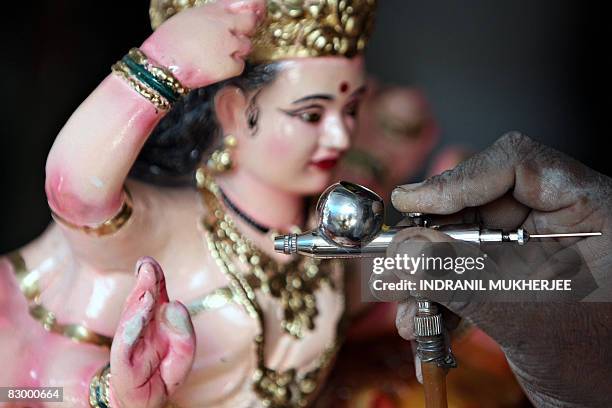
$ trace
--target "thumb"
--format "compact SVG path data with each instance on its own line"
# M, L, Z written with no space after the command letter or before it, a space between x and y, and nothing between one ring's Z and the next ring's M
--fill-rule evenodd
M502 197L506 192L511 191L514 198L521 203L531 208L541 211L553 211L568 207L580 201L589 185L585 180L592 172L582 164L549 147L540 144L517 132L511 132L498 139L493 145L469 158L453 169L432 177L420 183L400 186L392 192L392 203L399 212L420 212L434 214L452 214L469 207L481 206Z

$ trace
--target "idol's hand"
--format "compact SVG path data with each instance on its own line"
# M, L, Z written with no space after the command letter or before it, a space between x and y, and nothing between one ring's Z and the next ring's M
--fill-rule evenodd
M152 258L142 258L135 267L138 277L137 284L127 299L111 348L111 395L113 408L145 408L162 407L177 388L183 383L191 369L194 360L196 340L192 323L186 308L178 301L169 302L164 275L159 265Z
M185 85L190 88L197 88L239 75L244 67L244 59L251 49L250 37L255 31L257 24L265 14L265 0L223 0L184 10L162 24L140 47L143 52L163 66L171 67L175 76Z
M601 231L604 236L559 241L558 252L533 254L545 260L537 264L546 267L547 278L556 278L555 274L563 269L563 253L579 253L599 288L590 295L592 299L603 299L610 294L612 282L612 180L553 149L539 144L524 136L514 133L503 137L488 149L472 157L455 168L418 184L401 186L394 191L392 198L394 206L402 212L420 212L439 215L460 222L476 216L483 226L511 229L523 227L531 233ZM612 305L608 296L607 303L535 303L447 302L432 293L432 300L440 302L459 315L472 321L501 345L513 370L532 401L538 406L587 406L598 407L609 406L609 396L612 392L610 377L612 358L609 348L612 343ZM408 300L399 307L397 323L399 332L405 338L413 338L414 303ZM430 241L448 240L448 236L428 229L411 229L401 233L399 239L406 241L417 236Z

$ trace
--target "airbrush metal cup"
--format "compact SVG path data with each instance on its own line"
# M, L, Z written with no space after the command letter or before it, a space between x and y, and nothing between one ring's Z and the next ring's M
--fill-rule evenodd
M328 240L336 245L349 248L361 247L366 245L380 233L384 220L384 202L378 194L362 186L343 181L328 187L320 197L316 208L320 219L318 227L318 231L321 237Z

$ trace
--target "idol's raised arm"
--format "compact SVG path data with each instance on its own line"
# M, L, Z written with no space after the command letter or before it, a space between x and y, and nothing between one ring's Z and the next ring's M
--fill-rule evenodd
M138 81L122 59L120 66L100 84L72 115L58 136L48 157L46 168L46 191L50 207L62 219L79 226L96 226L118 214L124 200L123 185L127 175L148 136L170 106L172 97L156 90L155 84L161 82L153 78L148 85ZM176 78L174 87L197 88L240 74L244 66L243 59L251 49L248 35L252 33L262 12L262 1L224 1L189 10L165 22L143 43L140 49L150 65Z

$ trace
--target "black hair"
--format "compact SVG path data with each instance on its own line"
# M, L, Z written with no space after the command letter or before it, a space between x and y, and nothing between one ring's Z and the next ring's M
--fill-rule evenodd
M247 65L241 75L227 80L194 90L177 102L155 128L142 149L131 171L131 176L144 181L162 185L174 185L189 184L193 182L193 173L200 164L204 155L218 145L221 138L219 126L215 113L215 94L225 86L235 86L246 92L257 91L274 80L279 70L279 63ZM257 130L258 113L254 96L249 106L246 119L249 127Z

